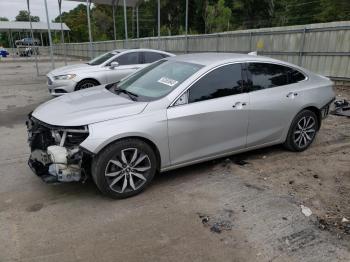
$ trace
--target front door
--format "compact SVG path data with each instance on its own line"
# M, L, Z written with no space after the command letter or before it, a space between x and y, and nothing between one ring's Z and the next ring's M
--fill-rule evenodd
M205 75L192 85L180 98L179 102L176 103L167 110L169 143L171 163L173 165L208 157L241 149L246 146L246 140L248 119L249 95L242 92L242 81L241 64L229 64L215 69Z
M124 54L123 54L117 57L113 62L118 62L119 66L113 68L108 65L105 68L107 76L107 82L110 83L118 82L119 81L123 78L133 73L137 70L145 66L144 64L141 64L141 57L140 52L132 52Z

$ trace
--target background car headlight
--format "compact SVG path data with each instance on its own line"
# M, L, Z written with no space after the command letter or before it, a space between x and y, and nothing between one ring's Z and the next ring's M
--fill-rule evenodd
M67 80L72 79L77 75L73 74L65 74L67 75L62 75L54 76L54 79L57 80Z

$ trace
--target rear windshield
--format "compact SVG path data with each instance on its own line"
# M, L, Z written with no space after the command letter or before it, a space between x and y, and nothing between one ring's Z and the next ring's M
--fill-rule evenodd
M117 54L116 52L108 52L110 53L106 53L99 56L93 59L89 62L87 63L90 65L99 65L105 62Z

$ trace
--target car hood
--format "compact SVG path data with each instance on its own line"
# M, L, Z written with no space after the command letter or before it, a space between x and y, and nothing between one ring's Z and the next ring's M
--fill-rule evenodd
M92 66L85 63L84 65L83 63L81 64L70 65L58 68L53 70L48 73L48 76L54 76L68 74L75 73L78 71L83 71L91 69L95 67L96 66Z
M80 126L122 117L133 115L141 113L146 106L148 102L136 102L122 96L113 93L109 91L103 86L99 86L91 88L67 94L44 103L38 107L33 111L32 116L45 123L58 126Z

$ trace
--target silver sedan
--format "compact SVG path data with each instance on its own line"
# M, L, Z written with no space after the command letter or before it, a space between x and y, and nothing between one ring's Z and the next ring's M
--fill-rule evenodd
M55 183L60 182L83 181L91 176L102 193L114 198L123 198L137 194L148 186L156 173L263 147L280 144L293 151L303 151L312 144L320 128L322 119L327 116L330 104L334 97L331 81L327 78L313 73L292 64L260 56L233 54L204 53L170 57L156 62L117 83L83 90L54 99L38 107L30 116L28 123L29 140L32 153L29 160L29 164L33 171L45 181Z
M105 53L95 58L87 63L77 64L61 67L51 71L47 75L47 82L49 91L51 95L56 96L62 95L71 92L103 84L112 83L118 81L139 69L159 60L170 56L174 56L173 54L157 50L149 49L120 49Z

